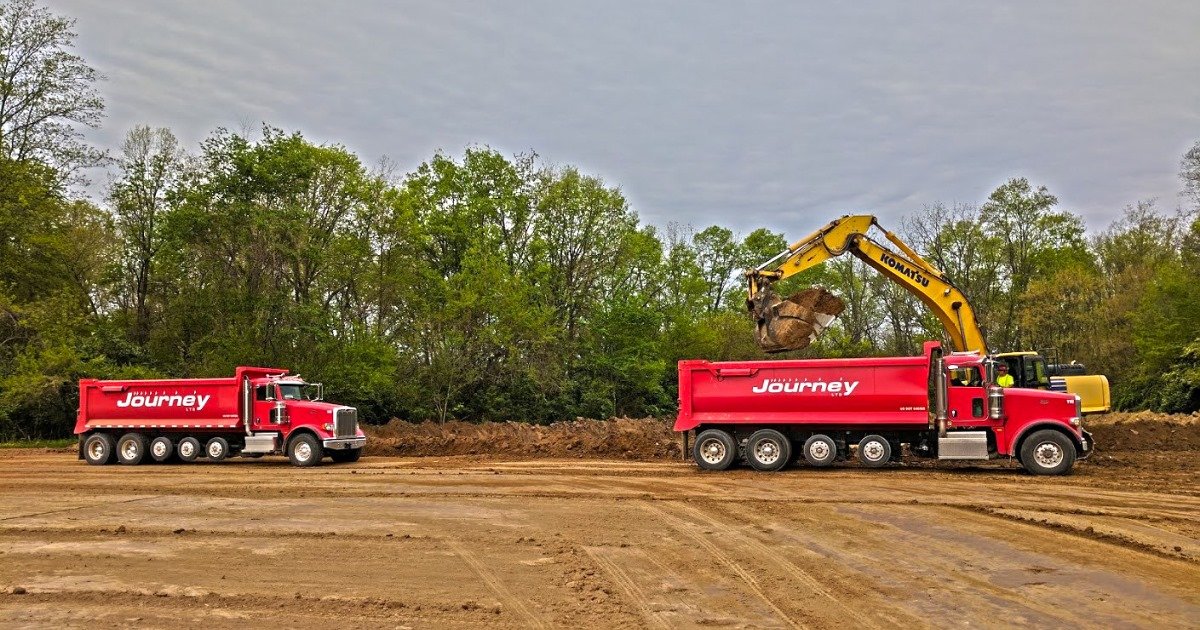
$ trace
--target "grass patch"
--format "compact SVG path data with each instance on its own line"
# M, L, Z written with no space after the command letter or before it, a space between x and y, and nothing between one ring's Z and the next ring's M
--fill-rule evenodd
M29 448L66 448L75 446L78 443L77 438L62 438L60 439L22 440L14 441L8 441L0 442L0 449Z

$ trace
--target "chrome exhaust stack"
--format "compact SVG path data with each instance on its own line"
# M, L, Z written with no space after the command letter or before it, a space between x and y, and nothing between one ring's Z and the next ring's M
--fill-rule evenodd
M252 415L253 393L249 377L243 377L242 390L241 394L242 402L242 407L241 414L245 432L248 437L254 435L252 429Z
M933 367L935 371L934 382L934 409L936 425L939 437L943 438L947 436L948 404L948 387L945 369L945 359L939 355L933 362Z

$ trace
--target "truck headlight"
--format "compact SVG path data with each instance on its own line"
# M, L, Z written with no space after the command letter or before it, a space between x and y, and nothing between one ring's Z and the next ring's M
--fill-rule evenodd
M1077 417L1072 417L1070 420L1071 427L1072 426L1077 428L1081 426L1081 418Z
M332 432L334 427L332 423L326 423L322 425L323 430L327 432Z

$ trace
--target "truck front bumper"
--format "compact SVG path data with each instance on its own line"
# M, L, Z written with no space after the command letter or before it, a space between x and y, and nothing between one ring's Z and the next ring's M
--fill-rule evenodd
M324 439L322 443L325 450L346 450L361 449L365 445L366 437L356 437L354 438L338 438Z
M1081 430L1082 438L1082 451L1077 459L1086 459L1094 452L1095 444L1092 434L1085 430Z

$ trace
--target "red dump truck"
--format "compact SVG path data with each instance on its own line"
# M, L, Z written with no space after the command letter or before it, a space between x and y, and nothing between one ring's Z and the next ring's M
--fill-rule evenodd
M1034 474L1064 474L1094 450L1091 435L1082 429L1081 401L1078 395L1033 389L1003 388L994 384L996 360L973 353L946 353L939 342L926 342L922 357L714 362L687 359L678 364L680 405L675 431L696 433L691 454L701 468L720 471L743 459L757 470L774 471L801 457L812 466L828 466L853 454L864 467L880 467L899 457L905 444L913 455L949 460L982 460L998 457L1016 457L1025 469Z
M202 457L215 462L234 455L254 457L278 453L286 454L295 466L314 466L327 455L335 462L357 461L367 440L358 425L356 408L322 402L323 388L320 383L309 383L281 368L238 367L233 378L105 381L90 379L80 380L80 404L74 433L79 436L79 456L91 464L162 462L174 459L190 462Z

